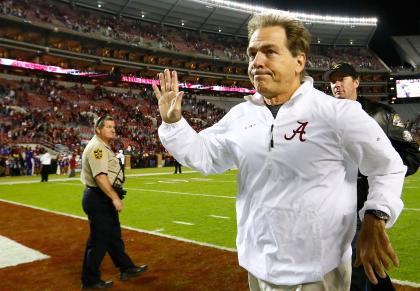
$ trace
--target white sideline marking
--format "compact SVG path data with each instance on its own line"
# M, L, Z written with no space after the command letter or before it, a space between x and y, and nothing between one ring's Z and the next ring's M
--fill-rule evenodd
M224 219L230 219L230 217L223 216L213 215L209 215L210 217Z
M20 264L27 263L39 260L49 259L50 257L38 251L25 246L17 242L6 237L0 235L0 250L1 248L0 257L0 268L3 268L11 266L15 266Z
M154 182L146 182L143 184L154 184L158 183L167 184L186 183L193 182L202 182L221 183L235 183L238 181L234 180L215 180L211 179L195 178L188 178L184 179L169 179L161 180L149 179L147 180L151 180Z
M413 211L420 211L420 209L418 208L405 208L402 210Z
M161 232L165 230L164 228L160 228L158 229L152 231L154 232Z
M127 177L139 177L150 176L169 175L173 175L173 173L171 172L164 172L160 173L153 173L133 174L129 174L125 176ZM38 180L17 181L12 181L0 182L0 185L9 185L22 184L41 183L40 180L36 179ZM80 181L80 178L76 177L77 178L70 178L66 177L68 178L63 178L49 179L49 182L74 181ZM197 171L186 171L183 173L197 173Z
M125 176L127 177L138 177L149 176L166 175L174 175L174 173L172 172L162 172L158 173L151 173L135 174L131 174ZM199 173L196 171L190 170L192 171L185 171L182 173Z
M208 197L221 198L232 199L236 199L236 197L234 196L227 196L217 195L205 194L195 193L181 192L171 191L161 190L157 190L138 188L127 188L127 190L131 190L149 192L154 192L161 193L174 194L191 196Z
M28 180L26 181L14 181L0 182L0 185L8 185L25 184L37 184L42 183L38 180ZM49 179L49 182L45 182L48 184L50 182L70 181L81 180L78 178L59 178L57 179Z
M406 281L395 279L391 279L392 282L404 286L416 287L420 287L420 284L415 282Z
M172 184L177 183L188 183L189 181L185 179L168 179L166 180L160 180L157 182L162 183Z
M417 189L420 187L411 186L408 186L404 187L404 189Z
M204 194L197 193L181 192L162 190L158 190L139 188L125 188L126 190L135 191L153 192L162 193L174 194L190 196L207 197L221 198L232 199L236 199L236 197L234 196L224 196L220 195ZM58 183L61 184L75 186L79 187L83 186L82 184L68 183Z
M181 221L171 221L176 224L187 225L193 225L195 224L187 222Z
M143 233L171 239L184 242L191 243L197 245L213 248L226 251L232 252L236 252L236 248L230 248L207 243L174 236L157 232L146 230L130 227L131 226L121 225L122 228L134 231L139 233ZM73 218L87 221L88 218L75 215L60 212L34 206L6 200L0 198L0 202L8 203L11 204L25 207L38 210L59 215Z

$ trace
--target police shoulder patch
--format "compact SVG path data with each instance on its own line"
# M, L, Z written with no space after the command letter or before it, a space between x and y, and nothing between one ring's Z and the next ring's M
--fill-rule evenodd
M99 148L95 150L94 149L93 154L95 159L100 159L104 156L103 155L102 149Z

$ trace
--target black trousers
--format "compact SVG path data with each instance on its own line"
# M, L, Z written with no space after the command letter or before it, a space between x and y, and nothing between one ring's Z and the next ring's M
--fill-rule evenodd
M350 291L395 291L389 276L385 278L381 278L375 273L379 284L375 285L371 284L365 273L363 265L362 265L358 267L352 266L352 270L351 283ZM352 265L354 264L356 257L356 242L361 226L361 222L358 217L356 234L355 235L352 242Z
M41 182L48 182L49 166L50 165L42 165L41 172Z
M175 162L174 167L175 165L175 170L174 172L175 174L179 172L180 173L182 173L181 166L181 164L177 162Z
M81 277L82 283L88 285L97 283L101 279L100 266L106 253L108 253L116 267L123 271L134 266L132 261L125 251L125 246L121 236L121 230L118 213L115 208L110 198L98 188L86 188L83 194L83 199L82 203L84 212L88 215L90 229L90 233L87 242L85 251Z

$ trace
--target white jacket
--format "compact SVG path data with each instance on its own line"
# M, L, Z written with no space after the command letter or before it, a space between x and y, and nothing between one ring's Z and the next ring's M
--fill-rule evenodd
M387 227L393 224L403 208L403 204L400 198L406 168L384 133L375 121L364 112L358 102L335 99L314 88L312 78L306 77L303 83L288 102L281 107L275 120L259 94L245 97L247 101L234 107L215 125L197 134L184 119L172 124L163 123L159 129L159 135L163 144L179 162L205 174L222 172L233 167L238 167L238 189L236 205L238 230L237 245L239 264L255 276L276 285L293 285L321 280L325 274L351 258L351 241L355 233L356 217L356 192L357 170L369 177L370 190L367 202L361 212L361 218L366 209L379 209L390 215Z

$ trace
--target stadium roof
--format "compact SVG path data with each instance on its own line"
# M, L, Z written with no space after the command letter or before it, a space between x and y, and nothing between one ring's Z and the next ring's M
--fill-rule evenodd
M408 63L418 70L420 67L420 52L418 48L420 48L420 35L414 35L412 36L393 36L392 38L395 43L396 43L400 56Z
M319 15L296 13L288 11L275 10L270 7L262 7L221 0L60 0L73 5L92 9L113 14L117 16L138 19L166 25L182 27L198 31L247 37L246 29L247 23L253 14L265 11L280 13L287 13L295 16L304 22L312 35L313 43L333 45L344 45L367 46L374 34L377 26L375 18L351 17L338 17L331 15Z

